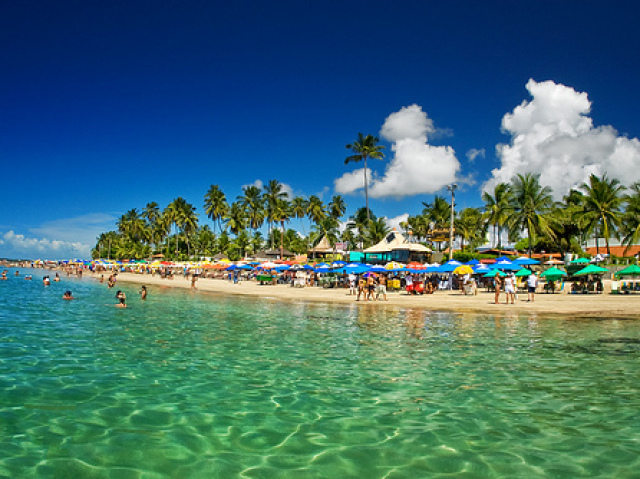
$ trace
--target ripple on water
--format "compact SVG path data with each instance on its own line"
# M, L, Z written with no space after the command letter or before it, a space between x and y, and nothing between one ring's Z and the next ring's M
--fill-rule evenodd
M407 309L383 309L249 300L151 288L148 302L140 303L133 286L121 285L132 301L125 312L112 307L114 292L88 279L65 279L50 287L9 280L0 285L0 477L184 478L211 477L387 477L634 477L640 456L640 373L637 365L640 325L637 321L549 321L433 313ZM58 297L69 288L79 300L68 304Z

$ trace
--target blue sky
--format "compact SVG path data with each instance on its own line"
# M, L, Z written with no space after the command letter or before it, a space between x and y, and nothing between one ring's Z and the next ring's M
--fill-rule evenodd
M594 172L619 177L626 184L640 179L638 63L637 2L562 1L244 2L129 2L40 1L4 2L0 19L0 152L3 197L0 209L0 257L65 258L86 254L99 232L114 228L117 216L154 200L163 207L180 195L202 212L203 196L211 184L218 184L232 201L245 185L277 178L298 195L320 195L326 202L339 191L348 202L347 216L364 204L361 164L344 165L346 147L360 132L378 135L386 147L386 160L369 162L373 174L371 211L392 221L417 212L451 181L459 182L458 207L481 205L481 191L518 173L533 172L559 196Z

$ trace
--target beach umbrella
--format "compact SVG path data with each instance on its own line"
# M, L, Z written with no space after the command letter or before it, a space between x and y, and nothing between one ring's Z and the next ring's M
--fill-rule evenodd
M407 264L406 268L414 270L425 270L426 268L424 265L416 261L414 261Z
M560 265L565 263L563 261L553 258L543 263L546 265Z
M477 274L481 273L485 273L491 270L491 269L488 265L484 264L479 264L473 268L475 273Z
M496 273L501 277L507 276L505 275L507 274L499 270L495 270L493 269L491 270L482 276L485 277L495 277Z
M340 260L332 262L331 266L334 268L339 268L346 265L347 264L345 261L341 261Z
M377 265L370 268L370 271L378 273L386 273L390 271L383 266L381 265Z
M531 258L525 257L520 257L515 260L511 263L516 264L522 266L533 265L541 263L537 260Z
M467 265L461 265L454 269L453 272L454 274L459 275L473 274L474 272L471 266Z
M471 266L474 266L480 264L479 260L475 259L473 259L464 264Z
M515 271L521 269L521 266L515 264L508 260L500 260L502 261L498 261L492 265L492 268L507 271Z
M445 263L438 268L437 272L446 273L453 272L457 267L462 265L462 263L458 261L454 260L450 260Z
M518 270L515 274L516 277L521 277L528 276L532 274L532 271L529 270L525 268Z
M329 272L331 270L331 266L329 264L325 263L320 263L316 265L315 266L314 268L316 272L325 273Z
M574 272L574 276L582 276L592 274L602 274L608 272L609 270L605 268L603 268L593 264L589 264L588 266L582 269L575 273Z
M505 256L501 256L495 259L496 262L505 261L511 262L511 259Z
M402 270L403 267L404 269L404 265L400 263L393 261L386 263L385 268L387 270Z
M585 258L576 258L569 263L572 264L587 264L591 261L589 259Z
M549 269L540 274L541 279L543 277L550 280L555 280L567 275L568 274L564 271L554 267L553 267Z
M637 265L633 264L615 273L616 276L626 276L624 275L632 276L636 276L640 275L640 267Z
M338 270L340 272L345 272L348 274L359 274L363 273L372 269L371 267L360 263L351 263L346 265Z

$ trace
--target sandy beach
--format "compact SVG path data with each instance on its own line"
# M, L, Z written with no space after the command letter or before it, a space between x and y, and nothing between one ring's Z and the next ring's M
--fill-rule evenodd
M363 307L386 307L420 309L435 311L446 311L508 315L518 314L535 316L571 318L605 318L640 319L640 294L623 295L603 294L569 294L563 293L549 294L543 293L535 294L535 302L527 302L527 293L520 293L514 304L504 304L504 295L501 295L500 304L494 304L494 293L481 290L474 296L466 296L457 291L439 291L430 295L413 296L403 291L387 293L388 301L355 301L355 296L350 296L347 289L325 289L317 287L294 288L288 285L261 285L255 281L246 281L236 284L222 279L200 278L197 282L198 293L213 293L230 295L260 297L288 301L296 301L353 304ZM178 275L170 280L146 274L118 273L118 282L134 283L157 287L191 289L191 280Z

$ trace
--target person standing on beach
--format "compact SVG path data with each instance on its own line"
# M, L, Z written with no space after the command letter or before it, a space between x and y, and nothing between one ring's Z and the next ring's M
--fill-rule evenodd
M356 290L356 284L357 278L356 276L353 272L348 275L349 289L349 295L355 295L357 291Z
M195 274L192 274L191 281L191 290L193 290L197 291L196 283L198 278L199 277Z
M538 279L534 272L532 272L532 274L528 277L527 281L528 291L528 302L534 302L534 298L536 287L537 287Z
M376 297L376 300L379 300L380 295L382 294L384 298L384 301L388 301L386 293L387 288L386 287L387 279L386 274L381 274L378 280L378 285Z
M496 271L494 278L495 300L495 304L499 304L499 298L502 287L503 282L499 272L500 271Z
M505 304L508 304L511 298L511 304L514 304L515 298L515 278L513 272L505 278L505 287L504 285L506 299Z

